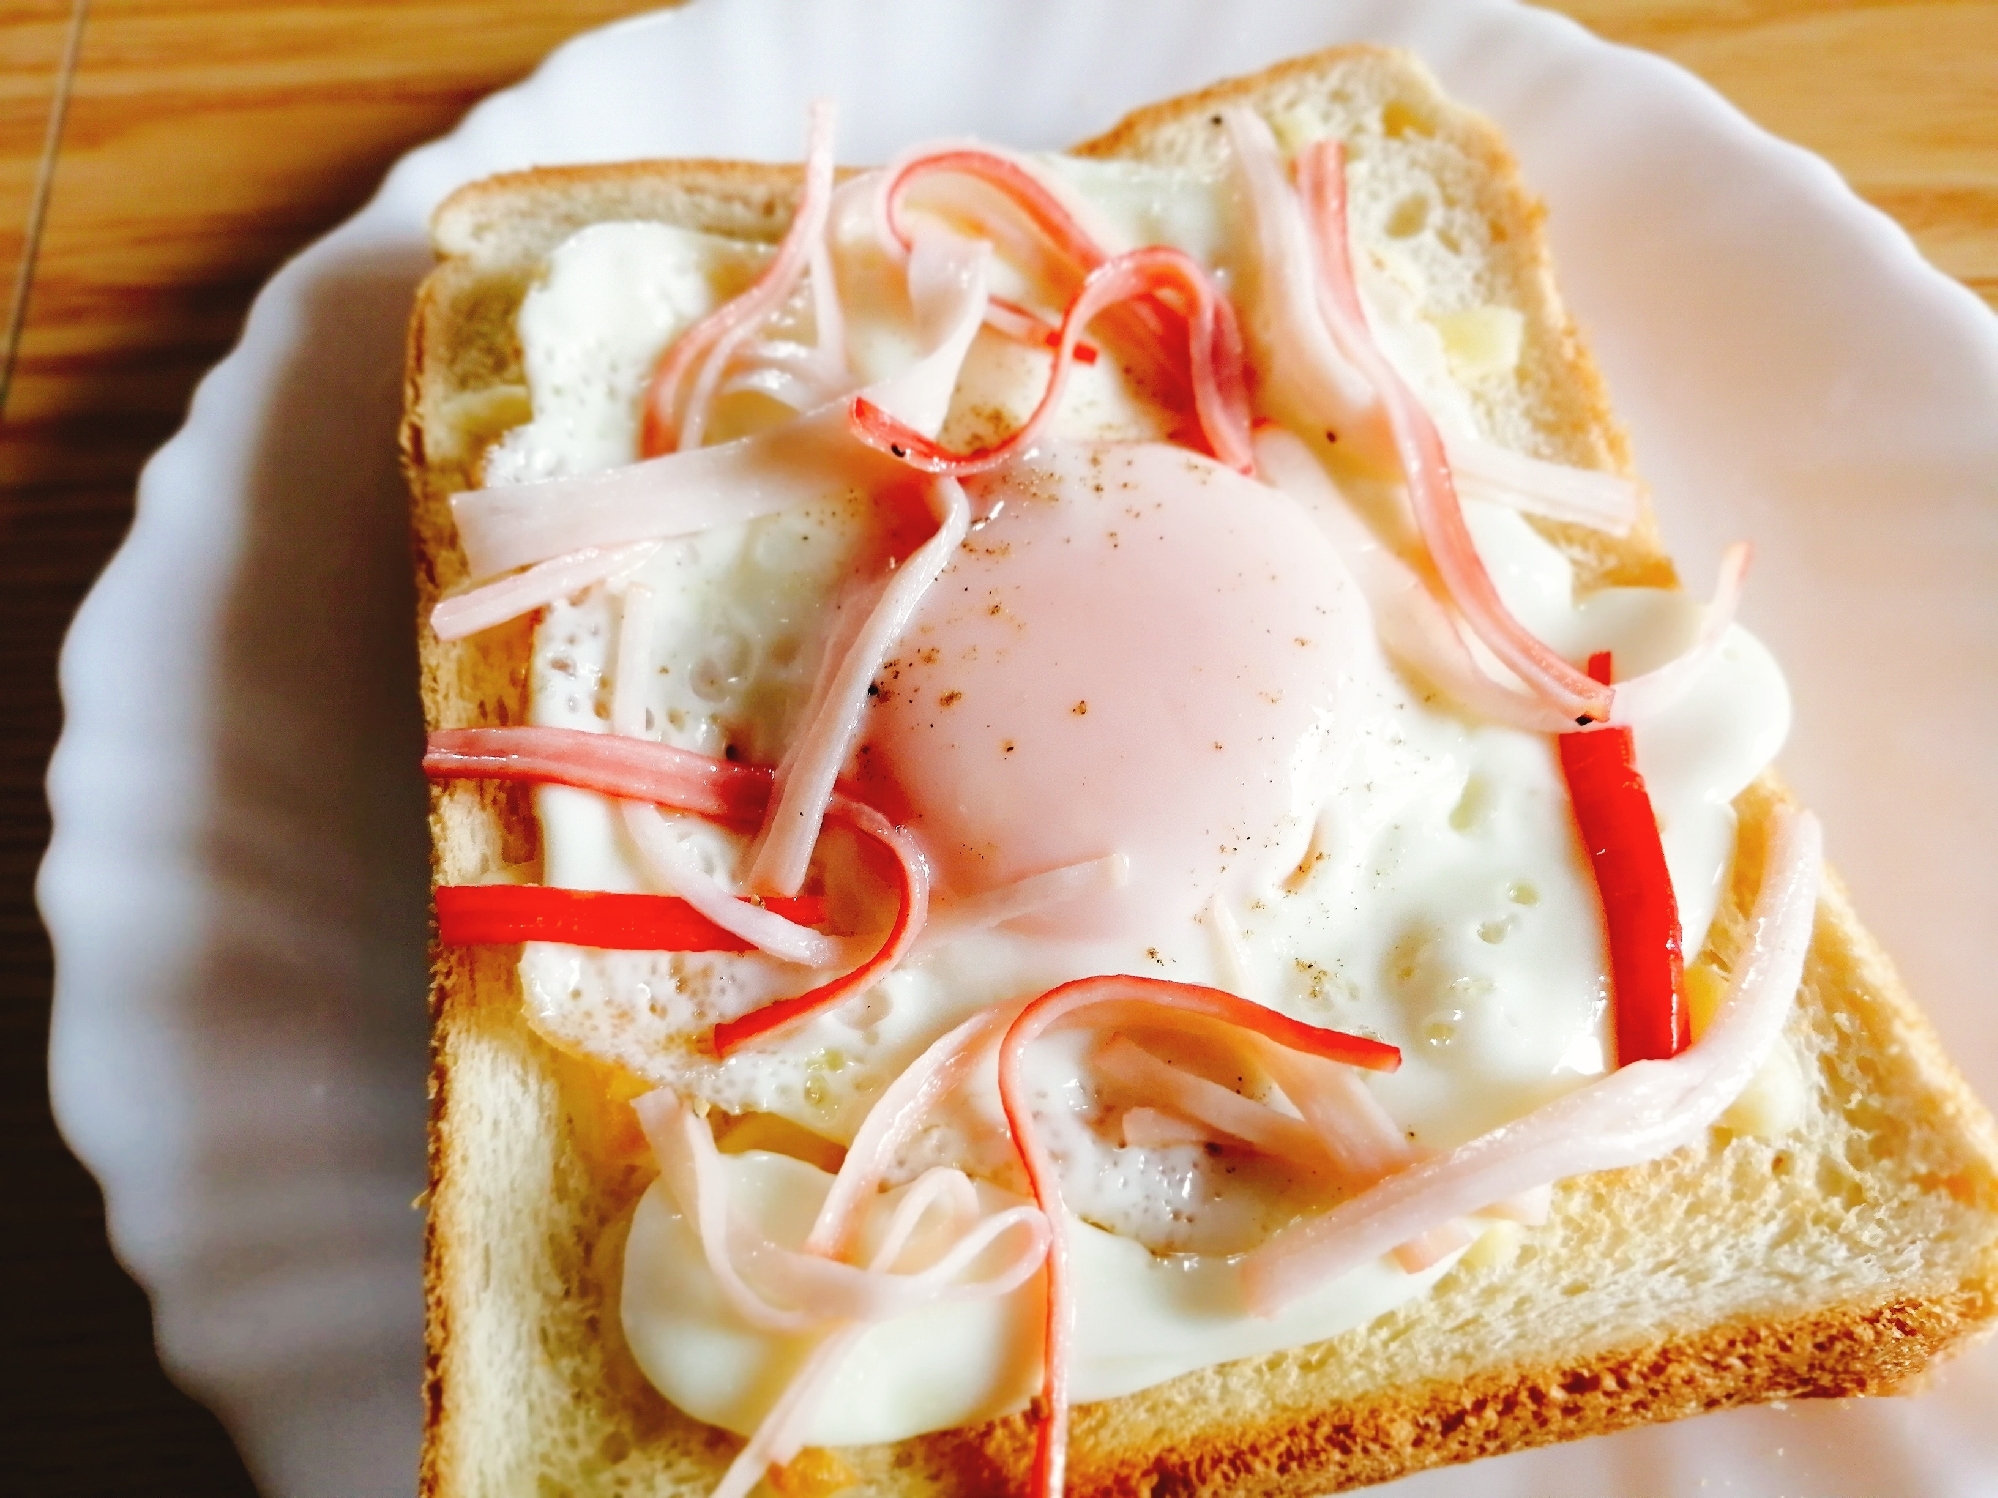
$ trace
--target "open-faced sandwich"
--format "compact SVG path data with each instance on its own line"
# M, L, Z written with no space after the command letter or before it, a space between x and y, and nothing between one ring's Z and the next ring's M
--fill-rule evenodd
M1998 1313L1998 1143L1820 860L1818 830L1768 772L1789 720L1781 671L1733 618L1746 547L1695 597L1663 557L1602 386L1558 299L1533 203L1494 132L1402 54L1347 48L1149 109L1062 158L961 141L917 145L879 171L838 172L830 111L815 111L803 168L674 161L531 172L472 185L447 201L411 337L406 451L416 504L437 907L426 1494L1117 1493L1300 1494L1756 1399L1892 1391Z

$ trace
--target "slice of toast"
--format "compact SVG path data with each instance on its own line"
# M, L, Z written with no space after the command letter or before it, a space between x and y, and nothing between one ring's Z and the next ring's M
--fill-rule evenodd
M1512 1257L1469 1255L1429 1294L1332 1341L1207 1369L1076 1413L1069 1478L1072 1493L1305 1494L1378 1482L1415 1469L1761 1400L1892 1392L1998 1317L1998 1134L1830 878L1788 1038L1807 1084L1804 1123L1771 1142L1724 1129L1656 1164L1562 1183L1549 1223L1525 1236ZM682 1415L648 1386L621 1343L616 1303L623 1221L650 1178L593 1066L557 1053L526 1027L512 948L438 948L434 959L425 1494L703 1494L739 1443ZM1486 436L1545 458L1628 472L1629 453L1598 376L1555 291L1536 204L1490 123L1447 101L1421 66L1400 53L1347 47L1138 112L1079 153L1169 163L1217 162L1226 150L1217 108L1238 101L1261 111L1285 143L1336 133L1370 164L1354 181L1354 234L1400 258L1431 314L1498 303L1525 315L1517 370L1471 391ZM799 180L795 170L707 161L528 171L463 188L438 211L432 228L442 263L424 285L410 333L405 439L423 612L465 575L445 500L477 483L483 448L528 413L513 316L544 255L581 225L641 218L767 241L786 227ZM771 1480L781 1493L995 1493L1022 1483L1033 1429L1018 1417L887 1446L805 1454ZM531 622L524 620L448 645L422 628L422 687L431 728L523 722ZM474 882L536 861L538 830L519 789L464 781L432 792L433 874L438 883ZM1549 525L1584 585L1669 583L1673 574L1648 523L1626 540ZM1767 776L1739 799L1740 847L1709 945L1724 958L1740 949L1779 783Z

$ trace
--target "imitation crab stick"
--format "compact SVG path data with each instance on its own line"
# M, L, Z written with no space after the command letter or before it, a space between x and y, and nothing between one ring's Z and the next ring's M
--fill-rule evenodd
M772 769L716 759L666 745L617 735L556 728L518 727L447 730L431 734L423 766L432 779L481 778L568 785L628 801L642 801L738 826L758 822L770 796ZM715 1029L714 1046L723 1055L775 1029L787 1026L864 992L898 962L922 927L928 908L929 872L924 856L909 837L872 806L836 792L827 813L883 847L893 858L898 886L898 909L889 931L877 951L849 973Z
M1104 261L1089 272L1064 314L1054 359L1042 397L1023 425L996 443L964 452L954 451L892 416L863 394L851 403L853 431L867 444L927 472L963 476L995 468L1024 452L1055 414L1083 331L1095 318L1113 307L1142 298L1157 300L1170 296L1181 305L1186 335L1186 361L1195 417L1214 457L1242 472L1253 472L1247 387L1240 333L1231 304L1218 291L1205 271L1180 249L1152 245Z
M810 108L804 191L791 225L776 253L749 289L695 323L669 346L645 392L640 442L641 456L649 457L700 446L709 410L731 355L767 317L784 304L815 257L815 248L822 244L833 188L833 114L831 104L818 100Z
M1251 1309L1266 1317L1336 1276L1454 1218L1486 1211L1490 1202L1522 1198L1555 1180L1652 1161L1698 1139L1747 1085L1778 1038L1802 976L1812 928L1821 866L1821 834L1814 817L1785 808L1774 815L1762 883L1746 928L1751 933L1715 1022L1692 1045L1674 1058L1630 1064L1446 1153L1420 1161L1326 1212L1284 1229L1241 1260Z
M1400 1064L1399 1050L1376 1041L1311 1026L1218 989L1131 976L1100 976L1063 984L1027 1004L1009 1026L999 1048L998 1072L999 1095L1019 1157L1049 1225L1043 1354L1044 1369L1031 1491L1043 1498L1058 1498L1063 1490L1069 1417L1068 1368L1075 1310L1055 1167L1035 1131L1022 1069L1026 1050L1048 1029L1084 1009L1094 1010L1093 1020L1109 1025L1206 1023L1242 1028L1286 1048L1378 1070L1392 1070Z

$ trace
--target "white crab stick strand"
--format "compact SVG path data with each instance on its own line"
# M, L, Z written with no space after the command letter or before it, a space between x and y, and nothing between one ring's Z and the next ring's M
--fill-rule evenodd
M1618 537L1626 536L1636 524L1641 507L1639 486L1618 474L1551 462L1524 454L1477 437L1453 434L1445 436L1445 447L1459 493L1464 498L1494 503L1550 519L1575 523Z
M969 529L969 502L961 485L952 478L935 478L924 485L938 528L896 571L853 640L847 645L814 695L814 707L777 768L774 787L747 876L751 888L765 894L794 895L802 883L840 772L858 735L871 684L929 588L944 571Z
M836 1328L816 1344L731 1464L708 1498L748 1498L772 1465L789 1461L803 1444L803 1432L807 1430L837 1370L868 1328L861 1323Z
M641 542L615 547L585 547L541 563L526 570L442 600L433 608L430 620L433 633L445 642L461 639L637 570L658 550L659 542Z
M1244 1285L1252 1311L1270 1316L1304 1293L1428 1230L1507 1198L1572 1176L1650 1162L1698 1139L1745 1087L1779 1036L1802 977L1820 878L1821 834L1814 816L1784 808L1773 819L1762 884L1749 923L1750 938L1716 1020L1694 1045L1672 1059L1636 1062L1449 1152L1415 1164L1317 1218L1284 1230L1243 1259Z
M648 872L670 893L679 897L705 918L766 954L784 961L814 968L829 968L840 964L846 946L836 938L791 921L769 909L737 897L703 867L696 852L682 840L663 813L653 805L628 801L618 804L623 824L639 851Z
M883 1182L895 1151L929 1119L940 1102L959 1088L968 1070L986 1058L1021 1006L1013 1003L986 1010L963 1022L927 1047L895 1080L869 1110L804 1242L805 1252L831 1255L845 1252L858 1225L861 1212Z
M1690 648L1662 666L1617 685L1610 722L1620 724L1638 724L1672 706L1691 688L1719 651L1736 615L1752 553L1748 542L1736 542L1727 549L1721 559L1715 593L1706 608L1696 640Z
M683 451L700 447L715 395L733 353L767 317L784 304L806 269L824 261L823 242L833 187L833 107L829 100L815 100L809 108L808 144L803 191L791 224L775 255L750 288L713 315L717 326L692 328L683 336L707 341L685 400L676 400L677 391L665 392L679 406L675 447Z
M619 602L619 621L613 664L614 673L610 714L611 732L628 738L644 739L650 737L645 704L646 692L654 665L655 597L650 587L635 582L625 589Z
M1324 530L1366 596L1382 642L1390 652L1466 709L1492 721L1531 732L1556 733L1572 728L1572 722L1536 696L1496 680L1480 667L1458 630L1454 617L1415 571L1380 540L1352 509L1315 456L1296 435L1278 428L1265 428L1256 435L1255 448L1259 475L1303 504Z
M1303 504L1326 532L1366 596L1382 641L1391 653L1469 710L1490 720L1527 731L1553 733L1568 731L1573 725L1538 697L1494 679L1473 658L1452 616L1415 570L1378 539L1342 496L1321 463L1300 438L1280 428L1264 428L1255 436L1258 474ZM1735 543L1723 555L1715 588L1694 643L1672 661L1616 685L1610 722L1636 725L1663 712L1680 700L1712 662L1735 619L1752 553L1747 543Z
M848 425L849 399L842 397L779 426L732 442L665 455L601 472L459 493L450 501L470 572L479 581L578 550L695 533L824 500L842 492L868 493L908 479L905 465L854 440ZM863 392L871 402L929 435L940 429L965 355L981 324L986 303L986 248L938 234L920 239L911 272L912 293L922 291L918 322L924 336L918 356L909 366Z
M1115 853L1021 878L955 902L944 911L933 916L911 954L914 961L971 934L1085 895L1124 888L1129 882L1130 860L1124 853Z
M816 1344L746 1443L709 1498L746 1498L772 1465L790 1461L804 1444L811 1422L841 1364L868 1329L863 1323L835 1327ZM931 1204L945 1198L959 1221L977 1214L976 1192L962 1172L934 1167L913 1184L898 1208L882 1242L870 1257L866 1268L877 1272L890 1271Z
M1285 1160L1305 1170L1323 1171L1330 1162L1317 1132L1301 1118L1292 1117L1242 1095L1210 1079L1170 1064L1123 1035L1113 1035L1092 1053L1091 1064L1098 1075L1161 1107L1199 1124L1224 1137Z
M818 967L832 966L841 957L841 944L832 938L734 896L709 875L656 806L627 800L619 803L620 817L654 878L712 922L768 954L783 960ZM634 739L649 739L643 696L653 665L654 598L650 589L636 583L627 588L622 599L614 665L611 719L612 733Z
M1485 567L1468 530L1440 434L1427 410L1373 337L1352 267L1343 154L1338 140L1322 140L1305 149L1297 163L1297 194L1304 207L1319 274L1320 312L1347 355L1369 379L1382 399L1410 506L1432 563L1453 607L1484 646L1531 691L1572 720L1607 719L1613 691L1560 657L1515 619Z
M1246 329L1262 344L1263 391L1279 420L1309 429L1332 429L1342 441L1380 462L1392 461L1393 448L1379 394L1354 362L1340 349L1319 310L1317 277L1302 209L1285 176L1278 148L1267 124L1251 110L1233 107L1223 113L1248 206L1257 278L1255 309Z
M1139 1106L1125 1110L1121 1120L1122 1140L1128 1148L1165 1148L1188 1144L1217 1144L1226 1142L1226 1136L1183 1117L1146 1106Z
M1041 1211L1027 1203L982 1217L923 1270L893 1273L864 1268L819 1254L785 1248L764 1236L730 1207L722 1160L707 1124L671 1089L657 1089L632 1104L659 1163L665 1187L701 1242L704 1258L724 1299L746 1323L763 1330L792 1334L818 1331L843 1322L886 1322L936 1300L982 1298L1010 1293L1035 1272L1044 1254L1048 1229ZM962 1277L998 1240L1016 1233L1020 1244L999 1266L977 1280Z

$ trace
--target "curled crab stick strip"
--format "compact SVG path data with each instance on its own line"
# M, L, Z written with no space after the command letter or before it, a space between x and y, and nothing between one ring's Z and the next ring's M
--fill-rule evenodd
M1716 657L1736 616L1753 551L1747 542L1736 542L1726 549L1721 559L1714 594L1704 613L1695 643L1675 658L1649 672L1616 684L1611 724L1641 724L1679 701Z
M905 467L853 441L847 401L842 398L770 429L724 444L674 453L595 473L467 491L453 496L450 504L472 578L480 581L574 551L690 534L791 509L847 492L868 493L906 480ZM933 434L946 416L959 369L983 319L988 248L946 235L924 235L911 258L909 278L919 328L918 355L907 367L867 388L869 400L917 430Z
M1245 323L1261 346L1262 391L1274 414L1298 430L1330 429L1343 447L1355 448L1376 461L1392 461L1393 445L1380 395L1360 368L1350 343L1368 341L1365 327L1324 316L1309 232L1268 124L1252 111L1238 106L1223 112L1246 204L1258 278ZM1618 475L1539 460L1463 433L1444 439L1453 474L1463 494L1621 535L1635 524L1640 508L1637 486Z
M1048 1028L1084 1009L1096 1010L1097 1021L1114 1025L1204 1022L1243 1028L1283 1046L1374 1069L1391 1070L1400 1064L1396 1048L1340 1032L1310 1026L1221 990L1132 976L1106 976L1082 979L1059 986L1027 1004L1009 1026L999 1047L998 1091L1016 1149L1048 1226L1042 1389L1030 1491L1044 1498L1059 1498L1063 1491L1069 1418L1068 1367L1075 1312L1059 1188L1053 1161L1036 1134L1022 1071L1026 1051Z
M794 895L801 885L841 768L852 752L874 679L931 586L942 573L967 533L970 517L969 502L960 483L947 477L931 480L924 489L938 528L897 568L859 630L817 685L803 725L795 734L776 773L774 790L750 862L746 882L763 894Z
M961 477L995 468L1023 452L1049 423L1058 407L1081 333L1095 317L1120 303L1173 291L1185 299L1188 358L1196 417L1216 458L1244 473L1253 472L1247 392L1239 330L1231 307L1201 267L1181 250L1153 245L1107 260L1090 272L1063 317L1060 340L1042 398L1022 426L999 442L966 452L954 452L885 411L864 393L851 402L852 428L861 441L920 470Z
M837 1322L883 1322L940 1299L965 1299L1014 1290L1039 1267L1047 1232L1042 1212L1027 1203L979 1218L921 1271L888 1273L775 1243L731 1207L723 1161L707 1123L671 1089L658 1089L632 1104L659 1164L666 1189L695 1233L720 1293L738 1317L757 1329L792 1334L820 1331ZM938 1166L906 1194L889 1224L887 1244L899 1253L921 1214L945 1186L971 1190L961 1172ZM1018 1233L1019 1249L987 1276L968 1281L963 1275L1002 1238Z
M432 778L483 778L568 785L626 801L642 801L726 823L757 823L770 797L771 768L713 759L668 745L618 735L557 728L513 727L437 731L429 739L422 768ZM714 1045L722 1056L760 1036L857 996L888 972L907 951L927 915L929 877L927 862L912 840L871 805L836 792L827 814L884 847L894 860L899 907L881 947L855 969L799 995L716 1027Z
M1821 865L1821 834L1813 816L1784 807L1773 816L1762 881L1748 924L1750 935L1716 1020L1689 1048L1672 1059L1627 1065L1458 1148L1420 1161L1327 1212L1281 1231L1241 1261L1250 1308L1271 1316L1305 1292L1445 1222L1567 1177L1648 1162L1699 1140L1752 1078L1781 1032L1802 976L1811 933Z
M1262 426L1254 436L1258 473L1304 505L1329 536L1366 596L1383 644L1390 653L1472 712L1493 721L1532 732L1565 733L1576 727L1540 696L1496 680L1476 662L1451 613L1418 573L1375 536L1338 490L1318 459L1297 436L1278 427ZM1637 724L1664 713L1684 696L1718 655L1737 613L1751 552L1746 543L1736 543L1723 554L1718 578L1694 643L1678 656L1651 671L1617 684L1609 722Z
M865 1206L882 1185L896 1152L928 1122L941 1102L960 1088L970 1070L986 1057L1020 1006L1002 1007L979 1012L934 1041L900 1074L870 1109L805 1240L804 1251L834 1255L846 1253Z
M1367 599L1383 644L1394 656L1471 712L1493 721L1532 732L1561 733L1573 723L1537 695L1496 680L1480 666L1461 635L1454 617L1417 572L1374 535L1341 495L1315 455L1294 434L1277 427L1263 427L1255 437L1259 471L1265 479L1304 504L1330 538Z
M905 833L868 804L835 793L828 804L828 814L847 823L886 848L892 854L899 885L896 916L877 951L849 973L792 998L778 1000L744 1016L716 1025L712 1045L722 1058L776 1030L786 1028L862 993L901 962L921 929L927 913L929 874L925 856Z
M434 606L430 617L431 629L440 640L451 641L469 636L637 570L657 552L659 543L642 541L614 547L585 547L444 599Z
M907 252L914 236L904 220L909 195L922 179L938 176L961 178L988 188L1079 278L1124 247L1095 209L1058 178L1017 156L975 143L922 147L887 168L877 203L886 242ZM980 215L978 226L987 238L995 235L993 222Z
M1324 311L1335 330L1343 329L1346 351L1381 397L1417 525L1449 600L1479 640L1535 694L1576 723L1608 720L1613 693L1554 653L1520 624L1503 602L1472 541L1453 482L1441 435L1419 400L1371 336L1353 272L1347 226L1343 151L1338 140L1322 140L1308 147L1297 160L1298 187L1317 254Z
M822 243L833 189L833 105L821 99L810 106L803 192L791 224L777 250L750 287L693 324L669 346L656 369L643 398L640 449L643 458L699 447L712 401L731 356L762 322L785 303L810 265Z

